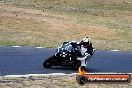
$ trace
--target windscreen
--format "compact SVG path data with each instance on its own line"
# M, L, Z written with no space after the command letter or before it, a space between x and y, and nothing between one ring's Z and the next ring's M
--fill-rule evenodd
M66 43L62 45L60 45L62 46L58 48L58 52L60 53L65 52L71 52L73 48L73 47L70 43Z

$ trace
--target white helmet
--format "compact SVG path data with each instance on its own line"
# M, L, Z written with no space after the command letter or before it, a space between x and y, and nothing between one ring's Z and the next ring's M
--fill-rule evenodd
M90 42L92 40L90 38L86 37L85 38L84 37L82 41L86 43L86 42Z

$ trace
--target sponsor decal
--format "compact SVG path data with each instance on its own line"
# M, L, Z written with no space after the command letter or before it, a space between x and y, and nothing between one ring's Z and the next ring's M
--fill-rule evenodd
M86 73L86 71L80 68L82 67L79 67L79 68L79 74L76 75L76 80L78 84L83 85L86 83L130 83L131 79L131 76L128 74L122 74L124 73L120 74L109 74L111 73L106 74L88 73L90 74Z

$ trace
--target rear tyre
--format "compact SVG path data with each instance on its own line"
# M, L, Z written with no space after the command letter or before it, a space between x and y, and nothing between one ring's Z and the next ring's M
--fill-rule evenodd
M53 59L56 57L54 55L50 57L44 61L43 66L44 68L48 68L52 67L53 63Z

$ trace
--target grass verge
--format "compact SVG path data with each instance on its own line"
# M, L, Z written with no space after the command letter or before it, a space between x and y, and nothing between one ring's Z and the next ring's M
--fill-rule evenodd
M92 38L93 44L95 48L105 50L117 49L125 51L132 51L132 41L131 37L132 33L132 19L131 21L132 15L132 10L131 8L132 4L131 0L125 0L127 1L121 0L104 0L106 1L100 0L92 0L94 1L86 0L69 0L71 1L63 0L2 0L0 3L1 8L0 9L0 44L3 45L12 45L33 46L52 47L56 47L60 44L65 41L77 40L78 41L85 36L88 36Z
M86 84L82 86L81 87L78 83L77 85L76 78L76 76L74 75L72 76L45 76L41 77L43 76L39 77L40 76L36 77L21 77L17 78L9 77L0 77L0 87L3 88L48 88L46 87L51 88L64 88L62 87L67 88L81 88L79 87L84 88L130 88L132 84L132 82L127 84L128 83L122 84L102 84L104 83L100 84Z

